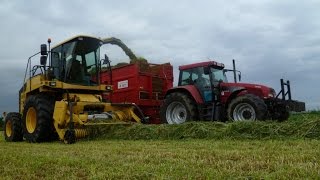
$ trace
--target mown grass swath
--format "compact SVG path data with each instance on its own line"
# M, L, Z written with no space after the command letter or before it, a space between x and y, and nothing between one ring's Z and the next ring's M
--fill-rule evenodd
M275 139L298 138L320 139L320 112L311 112L309 113L293 114L288 121L284 122L265 121L245 122L230 122L226 123L218 122L192 122L176 125L169 125L165 124L159 125L143 125L139 124L125 125L108 126L96 129L97 134L102 136L98 138L115 139L132 139L137 140L160 139L164 140L169 139L223 139L227 138L232 139Z
M99 130L105 134L97 138L88 140L82 140L72 145L66 145L58 141L49 143L29 143L25 142L11 143L5 142L1 133L0 138L0 177L4 179L139 179L246 179L316 179L320 177L319 111L313 113L292 115L289 121L280 123L266 121L246 123L242 122L232 123L207 122L191 123L179 125L149 125L111 126Z

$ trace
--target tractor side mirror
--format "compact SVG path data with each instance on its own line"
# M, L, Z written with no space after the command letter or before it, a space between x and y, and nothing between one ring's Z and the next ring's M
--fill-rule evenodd
M40 64L43 66L45 66L47 62L47 56L43 55L40 57Z
M47 45L45 44L41 44L40 49L41 55L47 55Z
M238 74L239 82L241 81L241 73Z

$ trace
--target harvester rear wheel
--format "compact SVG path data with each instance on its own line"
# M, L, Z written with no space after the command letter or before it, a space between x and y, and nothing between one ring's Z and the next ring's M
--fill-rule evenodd
M50 96L42 95L31 95L27 100L25 104L23 115L23 128L24 136L28 142L39 142L48 141L53 139L54 135L53 116L54 104Z
M19 113L11 112L12 113L8 113L5 119L5 125L4 132L5 140L9 142L14 142L21 141L23 140L22 125L21 120L21 116Z
M228 107L227 114L228 112L228 119L234 121L245 121L264 120L266 117L267 111L267 107L263 100L260 98L254 95L250 94L248 94L241 96L237 97L233 100L231 102Z
M197 112L197 108L193 100L185 94L177 92L168 95L165 99L160 109L160 118L163 123L174 124L180 124L186 122L186 121L195 120L197 119L196 112Z

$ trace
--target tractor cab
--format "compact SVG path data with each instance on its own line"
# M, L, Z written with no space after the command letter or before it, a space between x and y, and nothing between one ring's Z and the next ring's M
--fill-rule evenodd
M224 70L224 66L223 64L212 61L208 62L205 62L188 65L182 66L179 67L180 72L180 76L178 84L178 86L183 86L190 85L195 86L201 95L203 100L206 102L211 102L212 100L212 90L216 88L221 82L227 83L227 77Z
M53 74L54 78L62 82L87 86L95 86L99 85L98 76L100 64L100 46L103 44L101 40L93 38L86 36L80 36L75 38L71 39L56 46L51 50L51 63L50 65L53 69Z

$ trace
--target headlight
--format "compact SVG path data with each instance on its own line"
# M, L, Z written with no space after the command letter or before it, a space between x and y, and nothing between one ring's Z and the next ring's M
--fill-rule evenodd
M55 87L56 86L56 82L52 81L50 83L49 81L49 86Z
M271 87L268 95L268 97L274 98L276 95L275 90L272 88Z
M112 86L107 85L106 88L107 91L112 91Z

